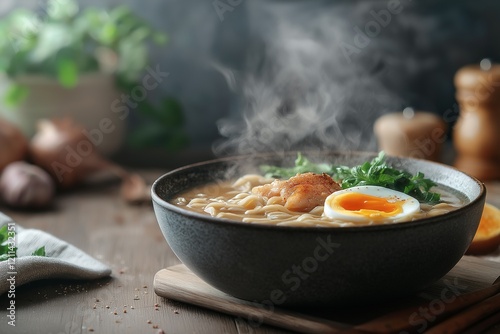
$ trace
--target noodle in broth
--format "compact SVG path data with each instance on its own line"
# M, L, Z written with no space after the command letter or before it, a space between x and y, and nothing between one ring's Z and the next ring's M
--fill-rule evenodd
M376 221L361 224L336 220L325 216L323 212L324 206L317 206L308 213L291 211L286 208L281 197L277 196L268 198L252 193L252 188L271 183L274 179L254 174L247 174L233 182L223 181L194 188L181 194L171 202L172 204L200 213L214 217L249 223L285 226L294 226L305 227L309 226L338 227L379 224L396 223L444 214L465 205L465 200L456 194L441 185L437 186L434 191L441 194L441 202L435 205L420 203L420 211L406 217L396 220L382 222Z

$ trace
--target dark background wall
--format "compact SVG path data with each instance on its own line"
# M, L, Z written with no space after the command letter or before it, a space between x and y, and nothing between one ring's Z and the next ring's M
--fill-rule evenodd
M154 100L166 94L176 96L184 106L187 118L187 131L192 140L191 149L210 149L213 145L218 154L260 150L297 148L310 145L333 148L353 148L374 149L376 145L371 130L373 122L378 116L389 111L401 110L408 106L441 114L454 106L453 74L464 64L479 62L485 56L497 61L500 57L500 2L493 0L388 1L376 0L353 1L299 0L231 0L80 0L81 5L110 6L126 3L140 15L150 20L155 27L168 33L170 37L167 47L153 47L151 63L170 73L168 80L157 90L153 91L150 98ZM1 0L0 13L21 6L40 8L44 1Z

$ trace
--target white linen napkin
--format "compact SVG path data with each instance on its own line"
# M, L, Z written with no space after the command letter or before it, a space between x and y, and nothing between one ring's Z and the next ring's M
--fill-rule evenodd
M9 217L0 212L0 228L7 223L9 228L15 226L16 232L15 246L17 247L17 258L12 259L0 262L0 296L10 290L11 283L15 282L16 288L29 282L45 279L96 279L106 277L111 274L111 269L106 265L90 256L76 247L43 231L34 229L24 229L16 223ZM46 256L32 256L32 252L45 245Z

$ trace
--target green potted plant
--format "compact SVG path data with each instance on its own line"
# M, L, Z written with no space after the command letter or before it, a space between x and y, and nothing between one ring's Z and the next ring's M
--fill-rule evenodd
M20 10L13 12L0 21L0 76L0 91L3 95L3 105L0 109L0 117L4 117L17 124L27 136L34 134L37 119L68 116L84 125L90 132L100 128L103 119L109 119L112 125L107 127L106 139L97 147L102 153L111 153L122 145L126 124L127 115L121 112L120 103L125 103L120 88L143 87L141 73L145 73L148 68L148 47L151 42L162 44L166 42L166 36L152 29L145 21L138 17L127 6L121 6L108 10L92 7L81 10L75 0L49 0L45 11L40 15L32 11ZM152 113L161 116L161 111Z

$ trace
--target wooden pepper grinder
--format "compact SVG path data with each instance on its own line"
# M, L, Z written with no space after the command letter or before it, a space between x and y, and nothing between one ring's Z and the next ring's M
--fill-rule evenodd
M405 108L402 112L398 112L386 114L378 118L374 124L374 132L377 138L379 149L390 155L402 156L435 161L439 161L440 159L442 145L446 138L446 131L447 127L444 121L436 115L428 112L419 111L415 112L412 108Z
M483 181L489 180L500 179L500 65L492 63L488 60L484 60L478 65L471 65L461 68L455 75L456 96L460 109L460 115L454 128L453 139L457 156L454 165L459 169Z

